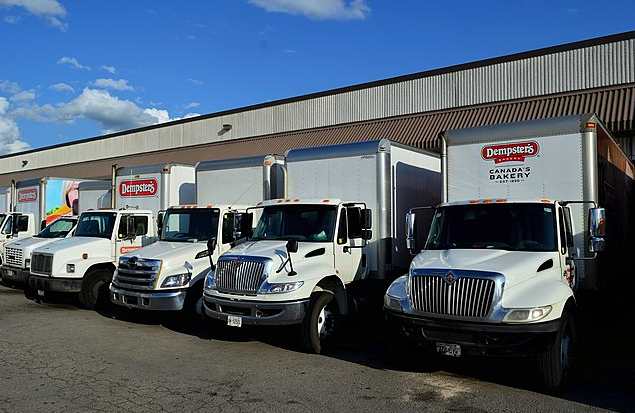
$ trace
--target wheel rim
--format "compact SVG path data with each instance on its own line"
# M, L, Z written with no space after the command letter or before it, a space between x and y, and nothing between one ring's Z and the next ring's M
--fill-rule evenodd
M201 298L200 296L195 304L195 315L198 319L202 320L204 317L203 302L203 298L201 295Z
M334 315L328 306L324 306L320 312L318 316L317 323L317 329L320 339L326 338L332 335L334 326Z

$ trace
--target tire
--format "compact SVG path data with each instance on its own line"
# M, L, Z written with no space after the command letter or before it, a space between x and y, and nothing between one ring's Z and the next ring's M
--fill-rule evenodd
M78 296L80 302L85 308L93 310L102 308L110 304L109 291L109 285L112 279L112 272L106 269L99 269L88 272L84 277L81 290Z
M203 307L203 283L200 281L188 289L182 310L179 313L179 319L182 326L188 331L194 330L202 327L204 321L206 316Z
M336 301L333 294L325 292L321 292L313 295L301 326L301 331L302 343L305 349L310 353L321 354L333 347L336 338L339 319L339 314Z
M560 327L553 345L550 350L538 356L538 366L540 378L544 387L548 392L555 393L560 393L565 390L570 382L575 353L574 349L577 339L576 334L575 319L573 314L569 309L565 309L561 318Z

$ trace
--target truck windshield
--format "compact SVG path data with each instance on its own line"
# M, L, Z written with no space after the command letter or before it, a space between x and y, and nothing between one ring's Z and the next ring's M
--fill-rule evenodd
M170 209L166 211L163 222L163 226L160 239L163 241L178 242L191 242L206 241L213 237L217 237L220 209L202 209Z
M111 238L116 218L116 213L112 212L92 212L88 213L85 213L80 216L76 231L74 235L76 236L105 238L109 239Z
M500 249L518 251L556 251L556 222L554 205L544 204L500 203L502 204L481 204L448 206L440 208L436 211L427 240L426 249Z
M62 217L57 219L35 236L41 238L62 238L66 237L73 228L77 222L77 219L71 218L66 218Z
M271 206L265 207L261 217L254 232L252 240L288 240L309 241L328 242L332 241L334 233L336 212L336 207L332 205L282 205L278 206Z

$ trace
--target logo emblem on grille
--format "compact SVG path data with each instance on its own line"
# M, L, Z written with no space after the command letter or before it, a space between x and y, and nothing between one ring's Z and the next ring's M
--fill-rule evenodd
M242 258L238 257L235 262L235 263L237 267L241 265L243 262Z
M446 282L446 283L450 285L454 283L458 278L452 271L449 271L443 278Z

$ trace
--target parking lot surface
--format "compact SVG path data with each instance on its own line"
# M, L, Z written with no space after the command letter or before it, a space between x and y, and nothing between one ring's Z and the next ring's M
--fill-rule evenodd
M580 370L571 388L563 395L551 396L540 392L527 360L486 359L443 359L437 369L397 368L388 355L389 335L380 316L347 324L340 346L327 355L304 354L296 341L293 329L237 329L219 328L209 323L194 331L182 331L175 319L110 308L99 312L82 309L71 297L55 296L40 300L18 288L0 286L0 412L254 412L470 412L591 412L610 411L635 412L635 359L629 343L633 335L633 325L596 327L600 330L587 334L580 351Z

